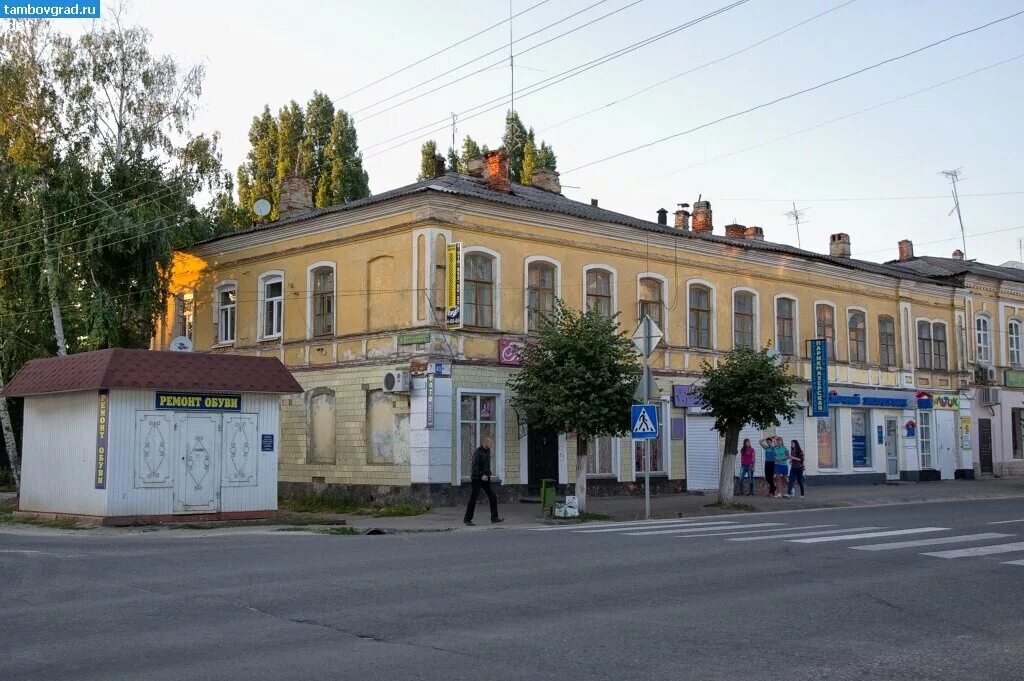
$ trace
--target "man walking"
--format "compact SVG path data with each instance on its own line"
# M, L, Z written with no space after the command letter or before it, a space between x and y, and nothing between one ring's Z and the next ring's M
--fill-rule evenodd
M481 488L485 492L489 500L492 523L499 523L504 521L498 515L496 496L490 485L492 475L491 468L491 452L492 440L488 436L481 439L481 444L474 453L471 468L471 493L463 523L468 526L474 526L473 519L476 504Z

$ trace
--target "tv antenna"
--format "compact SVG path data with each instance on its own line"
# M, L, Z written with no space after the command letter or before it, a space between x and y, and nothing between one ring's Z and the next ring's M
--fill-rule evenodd
M800 222L809 223L809 221L804 221L803 217L805 213L809 208L802 209L798 209L793 201L793 210L784 214L792 220L795 226L798 243L798 248L802 248L800 233Z
M957 184L961 177L962 168L958 168L939 172L939 173L949 179L952 186L952 194L954 201L954 207L949 211L948 215L952 215L953 211L957 214L962 240L962 246L965 260L967 256L966 238L959 201Z

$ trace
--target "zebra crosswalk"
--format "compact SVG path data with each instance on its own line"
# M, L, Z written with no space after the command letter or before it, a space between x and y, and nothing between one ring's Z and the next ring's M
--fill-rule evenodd
M919 552L921 556L948 559L993 556L1010 557L1003 554L1024 553L1024 541L1010 541L1015 535L1003 532L978 532L959 534L950 527L927 526L907 528L875 526L845 527L833 524L796 525L790 522L763 517L731 520L726 516L709 517L541 527L531 529L538 532L555 532L588 535L639 538L699 540L720 538L722 542L738 543L772 541L806 545L845 543L847 549L876 552L921 549L946 546L951 548ZM1024 559L1000 561L1006 566L1024 566Z

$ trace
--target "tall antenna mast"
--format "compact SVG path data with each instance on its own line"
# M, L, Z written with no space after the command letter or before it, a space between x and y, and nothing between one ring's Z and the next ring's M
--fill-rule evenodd
M803 217L807 209L798 209L793 201L793 210L786 213L785 215L791 219L795 225L798 243L798 248L802 248L800 233L800 225ZM803 222L807 223L810 221L805 221Z
M509 43L510 65L510 88L511 110L514 114L515 110L514 97L515 88L514 87L514 66L513 43L513 0L509 0Z
M952 187L952 194L954 201L954 207L949 214L956 212L958 219L961 233L963 250L965 260L967 256L966 238L959 201L957 184L961 177L961 168L951 170L941 171L939 173L950 180Z
M456 146L457 118L457 114L455 112L451 112L451 117L452 121L451 125L452 131L452 142L451 146L453 150L457 155L458 149Z

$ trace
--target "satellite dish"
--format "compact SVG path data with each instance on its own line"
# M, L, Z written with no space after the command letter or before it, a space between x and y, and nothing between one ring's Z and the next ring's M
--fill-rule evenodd
M191 340L184 336L179 336L172 340L169 347L170 351L181 352L191 352L193 348L193 344Z
M267 216L271 211L271 204L267 199L260 198L255 201L252 208L254 213L261 218Z
M768 355L773 361L776 366L780 365L782 362L782 355L776 348L772 347L767 352Z

